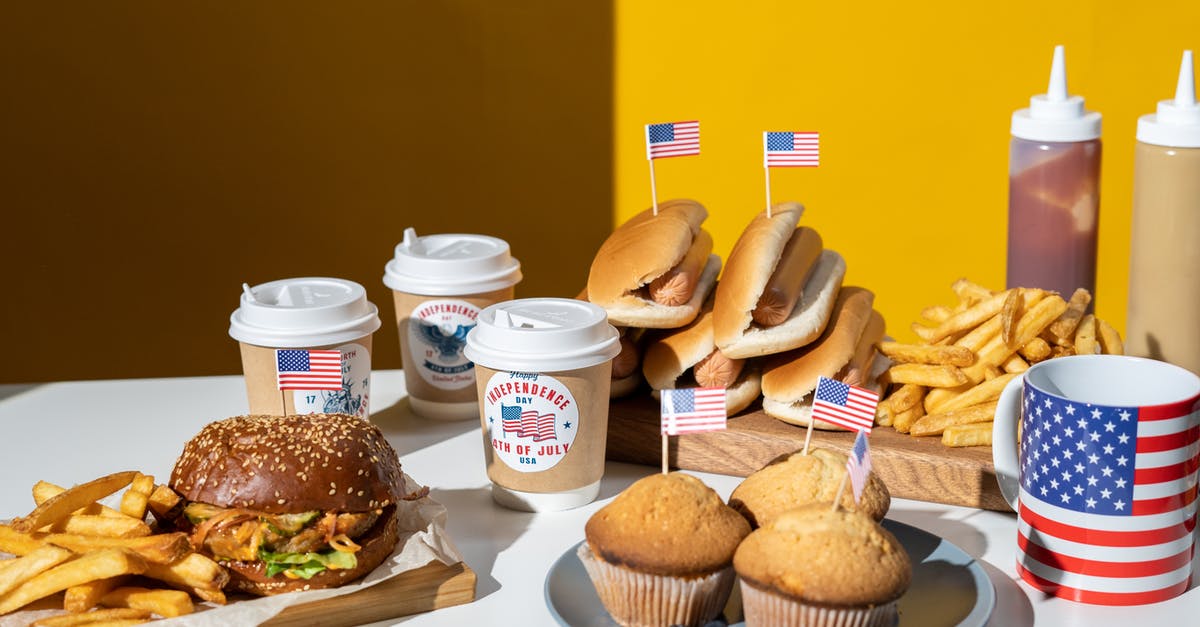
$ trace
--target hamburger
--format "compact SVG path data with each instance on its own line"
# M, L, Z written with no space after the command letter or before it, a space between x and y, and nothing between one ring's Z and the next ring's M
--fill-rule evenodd
M763 407L765 413L789 423L807 426L811 420L813 394L821 376L878 392L881 388L877 378L887 366L887 360L878 356L875 346L885 335L885 322L881 314L873 309L874 294L866 288L847 286L840 289L834 304L831 319L821 337L810 345L769 358L762 377ZM817 420L812 427L829 430L843 430L839 426Z
M692 387L726 388L726 415L734 415L752 404L760 394L761 376L758 366L745 360L727 358L716 346L713 338L712 311L706 308L692 323L659 338L648 345L642 368L644 376L653 389L656 397L661 390Z
M424 496L427 489L406 495L398 456L378 428L359 418L342 414L316 414L299 416L242 416L211 423L186 444L171 473L169 485L182 500L167 516L176 527L188 532L196 550L214 558L231 572L229 588L259 595L335 587L364 576L387 558L398 542L397 505Z
M823 248L822 239L813 228L796 226L804 209L799 203L789 202L774 206L769 218L764 210L756 215L743 231L730 253L720 283L716 289L713 322L716 346L729 358L748 358L778 353L805 346L820 336L829 320L835 299L846 271L846 264L837 252Z
M614 230L599 249L590 267L585 299L604 308L612 325L645 328L678 328L692 321L698 314L720 271L720 258L712 253L714 239L701 225L708 215L706 209L695 200L667 200L659 204L656 216L651 208L641 212Z

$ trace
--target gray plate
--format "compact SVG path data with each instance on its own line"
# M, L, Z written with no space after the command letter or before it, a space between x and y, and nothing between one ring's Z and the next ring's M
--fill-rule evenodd
M974 559L950 542L912 526L886 519L881 524L893 533L909 554L914 564L912 582L908 591L899 601L900 625L936 627L947 626L980 627L986 625L996 603L995 590L982 567ZM586 572L576 554L579 543L568 549L552 566L545 581L545 598L552 615L562 625L573 627L607 627L616 625L602 605Z

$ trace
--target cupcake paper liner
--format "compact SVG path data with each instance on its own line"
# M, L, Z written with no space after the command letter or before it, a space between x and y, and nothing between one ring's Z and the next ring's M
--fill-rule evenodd
M625 627L654 627L674 625L698 626L707 623L720 614L731 592L736 575L730 567L700 578L684 578L640 573L623 567L610 564L596 557L586 542L580 545L578 556L592 581L603 604L614 620Z
M898 624L897 606L895 602L870 607L854 608L833 608L808 604L758 589L742 580L740 588L742 594L747 627L764 626L847 627L892 627Z

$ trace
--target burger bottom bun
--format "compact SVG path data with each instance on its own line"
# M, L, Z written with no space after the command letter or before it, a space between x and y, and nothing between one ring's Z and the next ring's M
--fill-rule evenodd
M398 521L395 512L395 505L387 508L374 527L364 536L356 541L362 548L356 554L357 564L353 569L324 570L308 579L290 579L281 574L271 577L265 576L265 564L260 561L225 561L220 563L227 568L231 576L226 588L260 596L279 594L295 591L334 588L358 579L371 572L391 555L399 539Z
M750 406L753 402L759 398L761 391L761 371L754 365L748 364L731 387L726 388L726 416L733 416ZM656 389L651 392L652 398L661 399L661 391ZM694 381L689 381L689 385L695 385Z
M605 309L612 324L650 329L659 328L677 328L687 324L696 318L706 297L715 285L721 266L720 257L714 254L709 256L695 290L690 300L682 305L674 306L663 305L630 293L613 303L601 304Z
M738 337L723 345L719 344L721 350L728 358L748 358L778 353L804 346L816 340L824 330L831 316L846 270L846 262L836 251L825 249L821 254L802 291L801 300L787 320L776 326L765 328L753 324ZM715 306L720 307L724 304L719 302Z
M763 409L765 413L784 422L806 427L812 422L814 429L830 431L850 431L850 429L821 420L813 422L811 417L812 409L813 393L809 393L801 401L795 402L782 401L764 397L763 402ZM862 387L877 393L881 392L882 387L877 378L891 365L891 361L878 354L872 365L870 382Z

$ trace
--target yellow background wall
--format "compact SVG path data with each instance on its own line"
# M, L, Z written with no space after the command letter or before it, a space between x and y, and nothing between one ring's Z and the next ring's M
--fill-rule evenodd
M820 130L822 165L817 169L773 169L772 199L801 201L807 209L802 221L821 232L827 247L840 251L848 262L847 282L871 288L894 336L913 339L909 326L924 305L953 302L950 282L964 276L997 290L1004 286L1009 125L1012 110L1028 106L1028 97L1045 92L1054 44L1065 45L1069 90L1104 115L1097 314L1124 329L1133 150L1137 115L1153 112L1157 100L1173 97L1181 51L1200 46L1200 3L1047 2L1043 1L891 3L669 1L620 0L616 13L616 215L622 220L651 204L642 123L700 119L702 155L656 161L659 199L685 195L705 202L718 253L726 255L746 222L765 205L761 136L763 130Z

